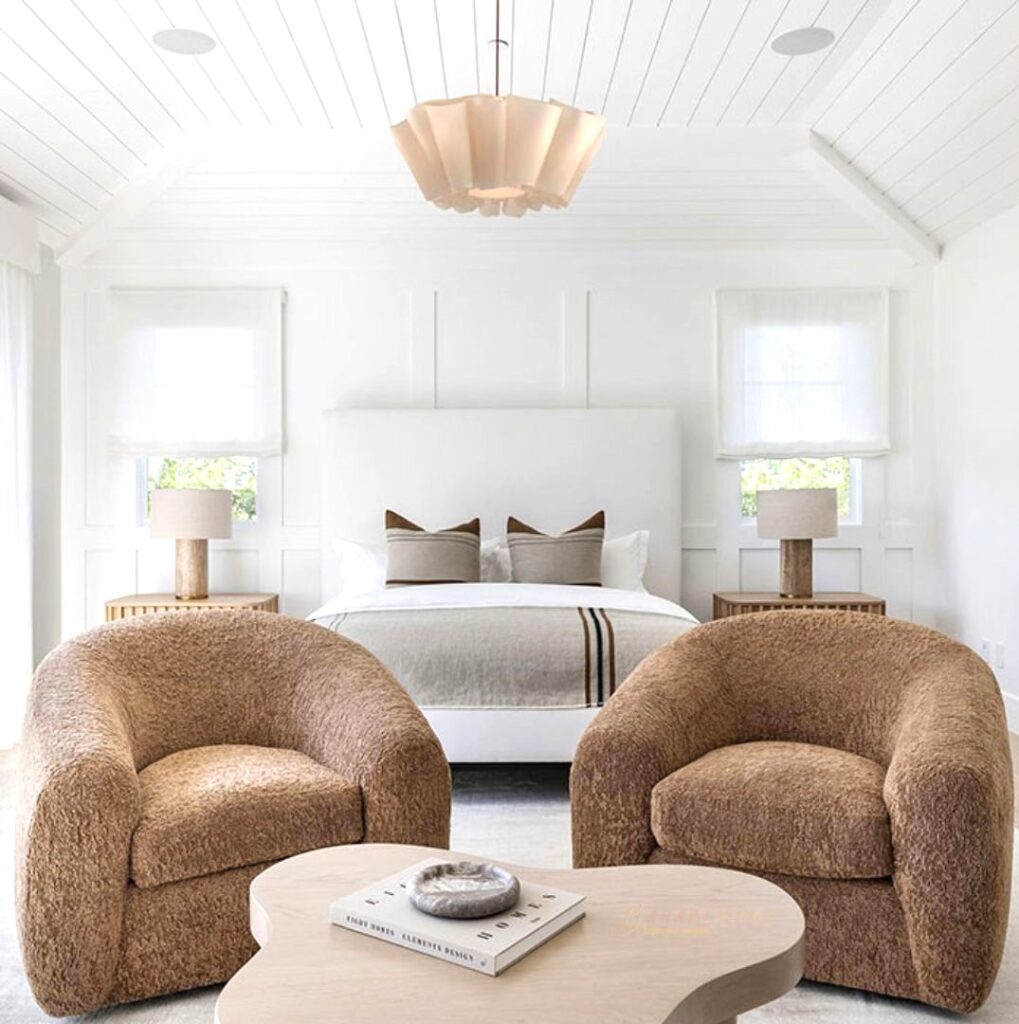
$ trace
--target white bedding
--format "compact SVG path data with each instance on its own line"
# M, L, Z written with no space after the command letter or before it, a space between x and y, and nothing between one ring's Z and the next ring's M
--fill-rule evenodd
M470 583L466 584L435 584L399 587L353 595L343 595L333 598L308 617L313 620L354 612L387 611L419 609L510 608L530 607L571 608L581 607L640 612L668 616L696 624L698 620L679 604L644 592L601 587L514 583Z

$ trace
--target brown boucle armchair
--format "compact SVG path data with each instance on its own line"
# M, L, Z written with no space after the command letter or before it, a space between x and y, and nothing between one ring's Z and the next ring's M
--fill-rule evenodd
M63 1015L227 980L257 948L248 931L248 883L271 862L316 847L360 841L448 846L451 777L442 749L422 715L386 669L363 648L318 626L264 612L198 611L141 617L94 629L62 645L41 664L33 683L23 739L17 861L17 915L26 973L38 1003L50 1014Z
M645 659L592 723L579 745L571 775L574 862L577 867L641 863L705 863L755 872L777 883L797 899L806 915L806 978L925 1001L955 1011L972 1011L983 1003L993 984L1002 954L1009 909L1013 812L1010 754L1002 701L992 673L972 651L934 631L862 612L781 611L728 618L690 631Z

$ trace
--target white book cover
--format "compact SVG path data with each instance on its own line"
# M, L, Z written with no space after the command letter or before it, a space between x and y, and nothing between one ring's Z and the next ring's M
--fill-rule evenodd
M330 905L330 919L333 924L493 976L497 975L531 951L583 916L585 896L520 880L520 898L515 906L502 914L484 918L465 920L434 917L415 908L407 896L408 884L417 872L430 865L444 862L440 858L430 858L351 894L337 899Z

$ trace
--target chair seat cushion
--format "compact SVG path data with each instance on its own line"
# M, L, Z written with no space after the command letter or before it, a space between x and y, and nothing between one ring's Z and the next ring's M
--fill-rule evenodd
M321 847L356 842L363 837L362 797L359 786L297 751L246 745L220 745L183 750L163 758L140 771L141 818L132 838L130 877L140 889L273 860Z
M652 831L660 847L669 854L723 866L815 878L860 879L886 877L892 873L893 860L889 818L882 793L885 770L880 764L855 754L820 746L791 742L753 742L716 749L671 774L654 787L651 800Z

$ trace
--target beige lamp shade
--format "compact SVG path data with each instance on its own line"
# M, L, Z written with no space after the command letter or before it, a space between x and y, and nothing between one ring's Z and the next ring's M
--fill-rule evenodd
M191 540L230 538L232 534L232 494L230 490L210 489L157 489L152 492L151 511L151 537Z
M759 538L785 540L837 537L838 526L837 491L833 488L815 489L766 490L757 492L757 532Z

